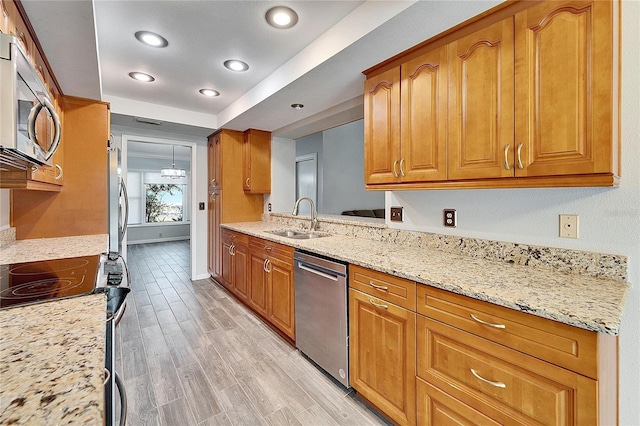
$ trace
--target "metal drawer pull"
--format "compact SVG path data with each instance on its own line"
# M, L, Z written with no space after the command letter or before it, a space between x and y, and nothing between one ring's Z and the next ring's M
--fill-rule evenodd
M386 286L381 286L377 285L370 281L369 284L372 287L378 290L388 291L388 287Z
M505 329L506 327L505 325L501 324L496 324L487 322L480 319L475 316L474 314L470 314L470 317L474 320L484 325L486 325L495 328L501 329Z
M271 269L267 269L270 264L270 259L267 259L265 263L265 270L267 273L271 273L272 270Z
M399 177L399 175L396 169L397 164L398 162L398 160L394 160L393 167L393 173L395 178Z
M519 169L523 169L523 166L521 158L521 152L523 145L521 142L518 146L517 151L517 161L518 167Z
M59 170L59 174L55 177L55 180L60 180L63 176L63 171L62 167L58 164L56 164L55 167Z
M505 161L505 168L506 170L510 170L510 167L508 159L508 153L510 148L510 144L507 144L504 151Z
M504 389L506 388L506 384L501 382L496 382L485 379L478 374L474 369L470 369L471 373L478 379L484 382L493 386L496 387Z
M249 187L250 185L250 178L247 178L246 181L246 187Z
M110 371L106 368L104 368L104 372L105 378L103 384L103 386L107 386L106 385L109 381L111 377L111 375Z
M371 300L370 298L370 303L375 306L375 307L384 309L388 309L388 305L380 304L375 303L372 298Z
M404 164L405 160L403 157L400 161L399 166L401 176L404 177L405 175L404 168Z

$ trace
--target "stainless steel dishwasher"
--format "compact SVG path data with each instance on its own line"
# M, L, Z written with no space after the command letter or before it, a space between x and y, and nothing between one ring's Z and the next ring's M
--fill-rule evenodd
M308 357L347 388L349 387L348 321L347 274L347 265L345 264L296 251L294 257L296 346Z

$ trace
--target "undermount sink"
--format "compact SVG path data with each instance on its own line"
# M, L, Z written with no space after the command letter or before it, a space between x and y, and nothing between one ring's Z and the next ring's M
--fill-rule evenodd
M278 230L276 231L265 231L268 233L279 236L295 239L308 239L319 238L329 236L326 234L306 231L286 230Z

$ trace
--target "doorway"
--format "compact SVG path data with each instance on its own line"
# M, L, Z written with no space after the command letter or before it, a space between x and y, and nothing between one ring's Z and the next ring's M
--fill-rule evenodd
M317 153L313 153L307 155L296 157L295 180L295 189L296 199L306 196L312 199L316 207L316 211L321 210L317 198L318 187L317 180ZM304 203L300 205L299 214L310 214L310 204Z

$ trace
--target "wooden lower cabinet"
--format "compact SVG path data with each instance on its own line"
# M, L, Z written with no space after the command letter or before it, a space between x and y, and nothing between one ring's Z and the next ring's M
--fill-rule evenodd
M295 310L293 262L293 248L261 239L252 237L249 244L248 259L249 282L248 301L249 306L290 339L295 340Z
M249 297L248 272L248 264L249 260L248 251L248 236L224 229L221 234L222 238L221 256L222 260L222 273L220 281L227 289L231 291L242 301L247 302Z
M429 383L416 377L417 425L462 425L501 425L499 423L481 413L456 399Z
M415 327L416 313L389 303L374 296L350 289L349 293L350 313L350 381L353 388L363 397L369 401L396 423L402 425L411 425L415 423L416 408L415 403Z

